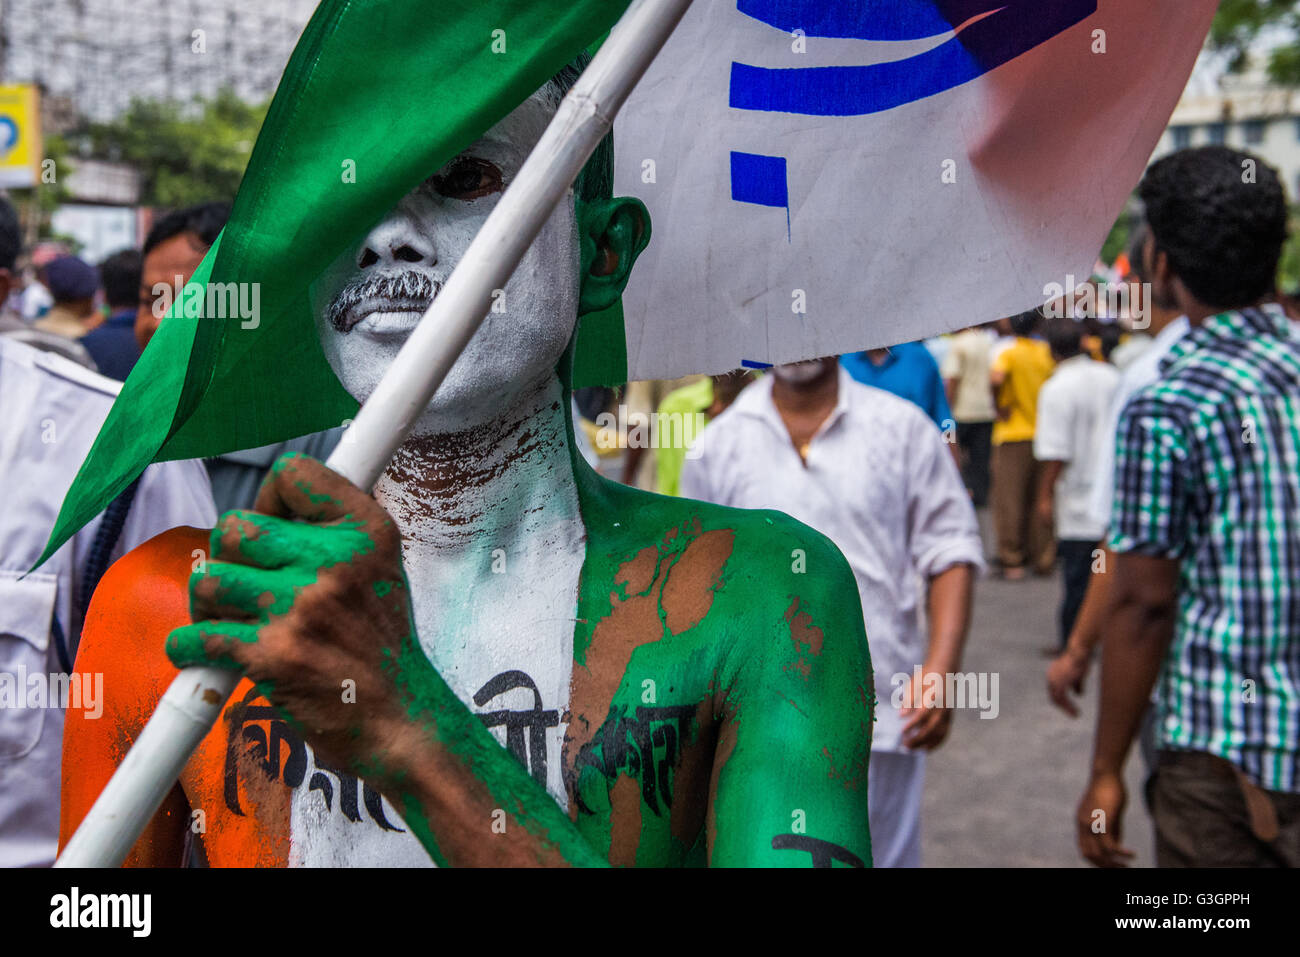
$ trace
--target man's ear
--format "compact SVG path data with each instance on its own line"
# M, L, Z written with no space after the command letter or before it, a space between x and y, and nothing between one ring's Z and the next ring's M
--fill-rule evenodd
M1143 269L1151 283L1165 285L1171 281L1171 269L1167 253L1156 244L1154 235L1148 234L1143 245Z
M635 198L621 197L578 204L578 216L581 262L579 315L598 312L613 306L621 296L636 260L650 240L650 218L645 206Z

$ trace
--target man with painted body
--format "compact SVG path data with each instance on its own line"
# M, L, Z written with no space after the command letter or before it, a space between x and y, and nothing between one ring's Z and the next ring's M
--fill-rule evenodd
M490 315L369 496L310 458L287 457L278 463L251 512L230 512L209 535L193 530L162 535L114 567L97 595L78 665L106 671L105 718L68 728L62 839L70 837L180 665L214 662L243 667L247 675L128 860L136 864L175 864L195 832L210 864L659 865L860 865L870 862L866 776L871 737L872 679L859 602L845 560L825 538L779 513L747 512L656 496L601 480L574 454L566 380L575 316L614 303L649 232L643 206L580 183L581 201L560 203L505 289L505 313ZM546 127L561 92L553 81L405 198L312 287L322 349L345 388L363 402Z

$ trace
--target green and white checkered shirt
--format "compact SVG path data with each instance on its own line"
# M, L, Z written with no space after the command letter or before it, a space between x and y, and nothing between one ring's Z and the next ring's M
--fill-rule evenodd
M1133 395L1121 414L1117 438L1116 489L1110 541L1114 551L1180 560L1176 634L1156 686L1157 731L1160 748L1209 752L1231 761L1261 788L1286 792L1300 791L1300 353L1300 343L1282 312L1272 306L1214 315L1179 341L1161 364L1161 378Z

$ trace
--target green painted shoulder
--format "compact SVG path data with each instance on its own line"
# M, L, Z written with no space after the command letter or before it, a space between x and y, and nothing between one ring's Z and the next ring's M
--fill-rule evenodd
M583 588L595 620L600 620L615 601L660 588L660 617L671 635L692 628L706 628L712 639L736 651L762 649L776 636L788 638L797 621L840 636L833 644L848 656L868 656L859 593L849 563L828 537L783 513L771 510L749 510L654 494L600 479L585 489L581 501L589 541Z

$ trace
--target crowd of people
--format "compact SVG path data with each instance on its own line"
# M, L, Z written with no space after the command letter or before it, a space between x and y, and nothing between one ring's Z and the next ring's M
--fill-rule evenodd
M1245 154L1215 147L1178 152L1151 167L1138 190L1145 216L1107 282L1124 288L1116 314L1049 305L922 342L729 374L574 393L575 440L594 469L631 486L729 507L781 511L831 539L852 570L874 670L875 715L866 799L875 866L920 866L925 755L948 739L978 579L987 571L1009 582L1060 573L1059 642L1048 650L1047 693L1060 708L1077 714L1077 694L1100 649L1099 718L1088 783L1075 814L1080 853L1098 865L1123 865L1124 765L1133 740L1140 740L1150 776L1146 790L1161 865L1300 865L1300 338L1275 280L1288 222L1284 191L1265 163L1248 182L1240 175ZM22 254L14 210L0 200L0 405L0 467L9 503L0 531L0 672L71 672L93 590L113 561L169 528L209 528L229 509L252 507L267 470L287 450L324 460L340 437L337 430L207 460L155 464L37 572L31 574L61 502L123 381L162 320L157 290L191 277L224 224L228 208L216 202L159 216L139 250L122 250L95 266L50 245ZM0 866L48 865L57 847L63 722L57 709L0 712ZM636 441L629 426L651 415L700 421L700 430L660 430L658 448ZM987 508L994 538L985 545L976 511Z

